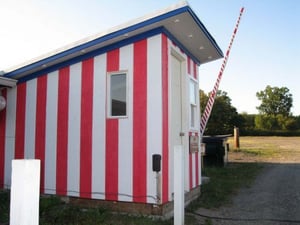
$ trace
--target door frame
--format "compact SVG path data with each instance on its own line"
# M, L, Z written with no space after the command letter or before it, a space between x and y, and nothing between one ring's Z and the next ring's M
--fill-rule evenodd
M169 175L170 189L169 193L172 197L173 191L173 179L174 175L173 173L174 157L173 153L174 149L174 141L173 132L171 131L172 127L172 106L173 108L172 101L172 93L173 89L172 84L173 72L172 63L173 57L178 60L181 64L180 78L181 100L181 132L184 136L181 136L181 144L184 150L184 157L185 165L189 165L187 161L189 152L188 146L189 126L189 117L188 98L187 100L188 94L188 86L187 63L187 59L185 54L181 53L179 49L178 50L171 46L170 54L169 69L170 67L169 74L170 79L169 86L169 97L170 95L169 103L170 107L169 126L169 157L170 161L169 165L170 177ZM185 183L184 187L187 192L189 190L188 179L189 169L188 171L188 166L185 166ZM179 135L181 134L176 134Z

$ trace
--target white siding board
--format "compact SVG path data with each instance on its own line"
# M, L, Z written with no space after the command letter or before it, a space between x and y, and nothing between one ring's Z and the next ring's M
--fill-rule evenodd
M69 97L69 112L68 119L69 117L68 126L68 141L67 176L67 185L68 195L73 196L79 196L80 171L80 122L81 116L80 118L81 108L81 63L78 63L70 66L70 74Z
M105 199L105 134L106 104L106 54L103 54L94 58L94 71L93 104L93 110L92 145L92 198L101 199Z
M133 136L133 74L133 45L130 45L120 48L120 70L127 70L127 76L128 94L127 99L128 103L127 108L128 116L125 118L119 120L119 163L118 161L119 169L118 167L119 192L120 194L118 198L121 201L132 201L133 183Z
M57 148L57 112L58 106L57 108L58 100L58 71L56 71L48 74L47 85L46 112L46 128L45 151L45 193L52 194L56 194L56 158L57 152L56 154Z

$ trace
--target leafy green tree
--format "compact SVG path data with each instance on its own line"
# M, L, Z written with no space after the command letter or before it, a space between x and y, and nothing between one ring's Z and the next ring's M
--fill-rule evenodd
M294 130L299 129L299 124L296 117L293 117L290 111L293 105L293 100L292 95L287 87L272 87L268 85L264 90L256 93L257 98L262 102L257 108L261 114L256 116L255 120L255 124L256 128L260 129L269 130Z
M239 128L246 130L251 130L255 128L255 119L256 115L254 114L248 114L244 112L244 113L239 114L242 120L243 124L242 124L243 126Z
M261 104L257 108L261 114L272 115L276 116L280 114L284 116L289 116L293 104L293 100L292 95L287 87L272 87L268 85L269 86L266 86L265 90L257 92L256 94L257 98L261 101Z
M255 127L262 130L279 130L280 128L277 119L275 115L272 115L260 114L255 117Z
M296 117L291 116L287 117L280 115L278 115L277 118L278 123L281 129L284 130L295 130L299 129L299 125L297 120Z
M234 126L239 126L241 123L241 118L238 114L236 108L231 105L231 100L227 94L228 93L220 90L217 93L211 114L206 127L204 134L209 135L232 134ZM202 115L209 97L203 90L199 90L200 101L201 115Z

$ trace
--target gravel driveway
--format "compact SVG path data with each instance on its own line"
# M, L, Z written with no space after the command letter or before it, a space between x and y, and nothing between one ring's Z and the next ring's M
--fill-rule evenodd
M300 150L296 150L293 155L289 154L290 158L285 160L280 159L281 163L275 162L271 162L265 163L265 166L262 172L256 179L251 187L242 189L233 198L233 202L228 206L224 206L218 209L205 209L201 208L195 212L201 215L206 215L210 217L209 222L205 221L205 217L198 216L198 224L229 225L289 225L300 224L300 161L299 154Z

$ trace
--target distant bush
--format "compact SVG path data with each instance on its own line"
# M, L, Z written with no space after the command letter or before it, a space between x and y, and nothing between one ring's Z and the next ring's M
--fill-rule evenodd
M294 130L290 131L286 130L272 130L254 129L246 129L240 128L239 130L240 136L286 136L284 137L300 136L300 130Z

